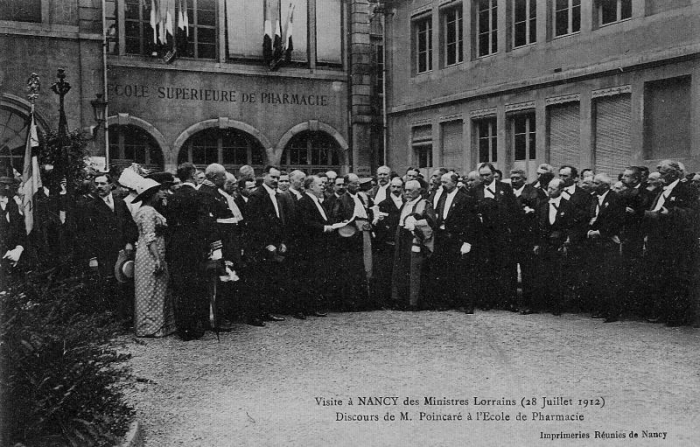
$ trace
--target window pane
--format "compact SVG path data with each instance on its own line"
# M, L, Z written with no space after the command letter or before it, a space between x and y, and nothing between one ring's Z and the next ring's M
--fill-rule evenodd
M572 15L573 15L572 20L572 26L571 33L580 31L580 25L581 21L580 12L580 6L573 8Z
M621 0L621 20L630 18L632 15L632 4L631 0Z
M556 24L556 28L555 32L557 36L568 34L568 11L557 11L555 18Z

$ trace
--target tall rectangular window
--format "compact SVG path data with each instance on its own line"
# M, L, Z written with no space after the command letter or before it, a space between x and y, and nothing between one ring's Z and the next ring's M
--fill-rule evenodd
M514 48L535 43L537 39L536 22L536 0L513 0L513 4L512 11L513 15L512 19L513 27L513 40L512 44Z
M125 33L125 54L147 55L151 55L157 52L157 45L154 41L154 31L150 23L151 6L151 2L147 0L124 0L124 7Z
M442 13L443 34L444 48L444 65L448 66L463 62L463 14L462 5L445 9Z
M414 45L415 67L415 73L421 73L432 70L432 24L431 17L427 16L413 21L413 35Z
M317 62L321 64L342 64L342 4L341 0L324 0L322 1L316 1L316 18ZM303 32L303 28L298 30Z
M632 12L632 0L597 0L596 5L596 9L598 17L599 25L604 25L617 22L631 18Z
M690 75L677 78L667 79L645 83L644 96L644 141L646 159L681 158L687 157L691 154L692 104L692 84Z
M447 122L441 124L442 151L441 158L441 165L452 169L461 170L463 163L463 120L456 120Z
M474 123L475 139L478 149L478 162L481 163L488 162L495 163L498 161L497 132L497 121L496 117L493 117L476 120Z
M376 77L375 90L377 94L382 95L384 92L384 46L378 43L375 48L376 48Z
M514 161L519 161L532 160L536 159L536 138L535 115L534 111L527 113L513 115L510 119L512 151L514 156Z
M0 0L0 20L11 21L42 23L42 0Z
M216 48L217 42L217 33L216 0L187 0L187 9L189 28L187 51L186 57L190 57L206 59L215 59L217 54Z
M476 7L476 25L477 47L477 53L478 57L482 57L497 53L498 48L498 41L497 36L498 32L497 5L497 0L478 0Z
M555 37L576 33L580 31L581 21L581 0L554 0L554 21L553 25Z

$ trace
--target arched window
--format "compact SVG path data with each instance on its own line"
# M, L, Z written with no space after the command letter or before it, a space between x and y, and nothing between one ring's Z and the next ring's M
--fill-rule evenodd
M304 131L294 136L286 146L282 156L281 163L282 168L288 171L298 169L310 174L318 172L324 172L328 170L340 170L339 146L335 139L326 133L319 131Z
M13 168L20 173L23 171L23 163L28 127L28 117L19 114L15 111L4 107L0 109L0 175L6 175L13 176Z
M197 133L187 140L179 153L178 164L185 162L191 162L200 167L204 167L212 163L220 163L230 170L243 165L250 165L259 170L265 165L265 149L259 141L245 132L235 129L227 129L211 128Z
M162 151L155 139L144 130L136 126L130 125L117 125L109 127L110 153L111 163L122 166L127 166L134 162L142 165L148 169L162 170L164 166L163 156Z

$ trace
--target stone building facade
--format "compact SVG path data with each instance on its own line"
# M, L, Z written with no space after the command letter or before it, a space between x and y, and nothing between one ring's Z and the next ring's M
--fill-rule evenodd
M0 91L3 97L0 112L18 123L7 132L21 135L21 123L30 108L23 91L27 76L34 71L41 76L44 89L35 107L41 128L57 127L57 98L47 90L59 67L65 68L73 89L66 97L66 110L70 129L94 125L91 100L103 90L108 101L108 151L101 135L93 143L95 154L107 153L112 164L125 165L135 161L152 168L172 170L182 161L192 161L200 167L216 161L233 169L245 163L261 169L267 163L312 172L329 170L370 172L373 161L372 127L377 111L370 107L372 62L370 39L371 6L367 0L73 0L3 0L9 7L0 14ZM16 143L3 146L0 157L12 158ZM264 47L266 30L271 38L272 52ZM103 28L107 38L103 54Z
M532 179L538 164L545 162L558 166L567 163L616 176L627 164L655 166L660 159L671 158L682 161L690 173L700 169L700 73L700 1L696 0L542 0L417 0L386 2L386 17L388 89L389 164L398 170L416 165L426 172L439 165L465 172L488 160L504 171L523 167Z

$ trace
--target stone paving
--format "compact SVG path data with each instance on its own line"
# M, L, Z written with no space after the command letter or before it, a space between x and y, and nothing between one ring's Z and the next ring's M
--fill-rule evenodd
M673 328L636 321L606 324L583 315L521 315L505 312L478 312L471 316L456 312L418 312L381 311L331 314L327 317L269 323L264 329L240 324L232 332L221 334L220 344L210 332L203 339L184 343L175 337L160 339L125 338L137 384L127 394L143 427L147 447L164 446L565 446L627 445L688 447L700 445L700 329Z

